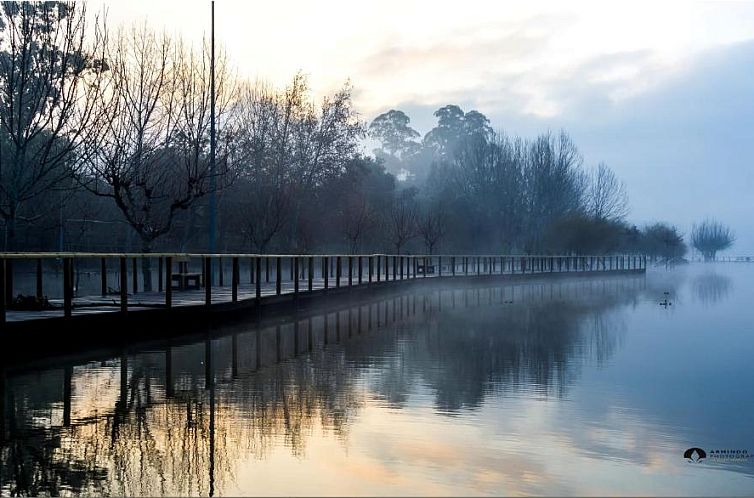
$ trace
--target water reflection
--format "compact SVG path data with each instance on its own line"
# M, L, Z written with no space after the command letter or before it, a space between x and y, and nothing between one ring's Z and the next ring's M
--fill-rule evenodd
M445 416L479 409L487 398L524 395L563 398L585 364L603 365L620 345L626 326L614 309L635 304L645 285L641 277L594 280L581 279L487 287L437 288L413 294L397 294L325 312L297 316L271 324L242 324L216 331L202 342L169 345L158 351L125 352L99 361L7 376L3 388L2 493L16 494L212 495L237 486L239 462L250 459L265 460L281 446L298 459L306 459L308 441L325 434L348 446L349 431L365 406L371 403L393 409L409 409L419 389L430 392L436 412Z
M693 285L694 295L697 300L703 304L708 305L715 304L725 299L730 295L732 288L732 281L728 276L712 272L706 272L696 276L693 280Z

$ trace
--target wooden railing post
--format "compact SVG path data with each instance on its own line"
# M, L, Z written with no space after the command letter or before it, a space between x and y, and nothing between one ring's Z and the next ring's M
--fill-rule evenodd
M438 256L438 276L441 277L442 275L442 257L440 256Z
M397 280L397 269L398 257L394 255L392 263L393 263L392 268L393 272L393 281Z
M122 314L127 312L128 302L127 291L128 293L128 282L127 261L126 257L120 257L119 264L120 276L119 274L120 280L119 286L120 290L120 306Z
M336 256L336 288L340 288L341 272L341 256Z
M73 269L72 258L68 257L63 258L63 280L64 312L64 316L68 318L72 316L72 267Z
M158 292L162 293L163 289L163 259L160 255L160 257L158 257Z
M281 295L282 273L282 257L278 256L275 258L276 284L276 295Z
M14 275L13 264L13 259L9 258L5 260L5 280L4 284L5 300L6 305L10 305L13 300Z
M4 324L6 321L6 307L7 309L5 290L6 259L0 257L0 324Z
M368 283L371 284L373 280L373 256L369 255L371 256L366 257L368 258Z
M292 264L293 272L295 276L294 281L294 297L297 297L299 292L299 257L295 255L292 259Z
M455 256L451 256L451 275L454 276L456 275L456 263Z
M256 275L255 286L255 297L258 301L261 297L261 261L262 261L260 256L256 256L254 259L255 271Z
M328 257L324 255L323 260L323 265L325 270L324 275L324 289L328 289L329 285L329 270Z
M35 294L38 302L42 301L43 295L43 276L42 259L37 257L36 262L36 283Z
M106 258L102 257L100 261L100 269L101 291L101 296L106 296L108 291L107 284L107 277Z
M255 275L254 266L255 266L254 259L253 257L250 257L248 261L249 269L249 285L254 284L254 279Z
M203 261L204 265L206 278L205 293L205 305L210 307L212 299L212 291L211 293L212 285L212 260L211 256L205 256Z
M382 275L381 266L381 262L382 258L380 256L376 256L376 279L378 283L381 281L381 273Z
M238 302L238 291L240 276L239 260L238 257L232 257L232 274L231 276L232 280L231 284L232 290L232 302Z
M385 281L389 281L389 256L385 255L384 257L384 261Z
M348 286L351 287L353 283L353 257L349 255L347 259L348 259Z
M398 256L399 264L400 268L399 272L400 276L400 280L403 280L404 278L404 257L402 256Z
M137 258L133 257L135 258L132 258L132 289L134 296L138 291L138 281Z
M269 283L270 281L270 259L269 257L265 257L265 283Z
M363 263L362 256L358 256L358 262L357 260L358 268L358 284L360 285L362 284L363 270Z
M313 285L314 263L314 257L312 256L307 256L308 264L308 272L307 279L308 277L307 288L310 293L311 292L313 291Z
M165 281L166 285L165 290L165 304L167 308L172 308L172 257L169 256L165 258Z

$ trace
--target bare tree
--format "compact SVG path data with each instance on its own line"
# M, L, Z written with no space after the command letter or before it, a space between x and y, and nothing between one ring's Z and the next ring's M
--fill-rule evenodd
M259 181L255 181L251 185L247 183L243 184L242 198L238 203L235 210L240 218L238 223L244 236L253 248L260 253L265 253L276 235L282 231L288 221L291 205L290 190L283 185Z
M736 238L730 228L715 220L706 220L699 224L694 224L691 235L691 241L694 248L701 252L706 261L714 261L716 257L717 252L731 247Z
M353 254L358 252L361 243L367 233L375 224L375 216L368 202L362 192L351 192L347 197L341 216L341 229L349 245L349 253Z
M628 213L628 197L625 185L605 163L600 163L595 171L591 174L586 192L586 206L589 214L598 220L619 221L626 217Z
M443 206L439 200L426 205L418 217L417 224L417 231L421 236L425 245L428 254L432 254L436 246L445 235L447 228L447 214Z
M415 237L417 233L417 211L414 199L404 191L400 193L392 206L385 222L388 237L397 254L400 254L406 243Z
M164 35L155 34L144 25L121 32L108 49L107 58L111 71L111 91L99 100L111 117L81 180L83 185L96 195L112 198L128 223L140 237L142 252L149 253L155 240L169 231L177 212L187 209L197 200L211 191L211 173L208 156L210 113L210 83L208 57L205 49L199 56ZM231 100L228 74L222 58L216 69L219 132L217 176L221 179L217 187L224 187L232 136L224 129ZM151 289L151 276L149 260L145 258L142 265L145 289Z
M85 6L66 2L3 2L0 14L1 38L0 43L0 161L0 216L6 224L4 247L14 250L17 222L29 219L30 202L55 186L78 166L86 153L82 145L87 143L90 132L99 129L98 122L102 116L94 104L103 91L102 74L106 68L102 55L104 37L98 23L89 40L84 39L89 30Z

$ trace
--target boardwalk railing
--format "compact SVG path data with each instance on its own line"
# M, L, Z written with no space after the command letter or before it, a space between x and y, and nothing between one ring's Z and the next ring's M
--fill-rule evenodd
M9 311L25 310L25 314L14 318L24 320L54 316L62 310L62 316L69 317L77 310L98 308L102 311L128 312L129 308L196 306L254 300L269 296L286 294L296 296L303 293L346 287L428 278L579 272L646 271L646 257L637 255L587 256L557 255L443 255L339 254L317 255L263 254L121 253L0 253L0 323L6 323ZM26 265L26 274L34 274L34 297L31 308L23 305L17 297L14 281L17 265ZM44 266L54 266L56 280L62 272L62 279L56 286L63 299L49 299L55 309L33 308L46 300ZM82 271L98 273L100 294L82 295L74 274ZM196 290L185 290L189 278L195 283ZM200 271L188 272L192 264L199 267ZM157 291L150 289L156 275ZM116 291L109 286L117 283Z

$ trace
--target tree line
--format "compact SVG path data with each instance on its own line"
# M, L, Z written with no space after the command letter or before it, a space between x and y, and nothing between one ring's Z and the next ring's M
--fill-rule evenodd
M224 52L216 56L216 162L210 165L210 55L207 43L197 48L142 24L112 28L102 19L88 15L83 4L56 2L3 2L0 14L0 211L4 250L61 250L206 251L211 193L217 198L218 251L273 252L498 252L581 253L633 252L678 259L687 252L682 234L666 222L640 228L627 224L628 198L625 185L604 162L590 169L567 132L545 133L529 140L494 131L487 117L475 110L465 112L457 105L446 105L435 111L436 125L422 137L401 110L390 110L366 124L354 108L350 82L320 100L313 99L305 76L298 73L285 88L238 78ZM363 150L367 138L378 144L371 155Z

